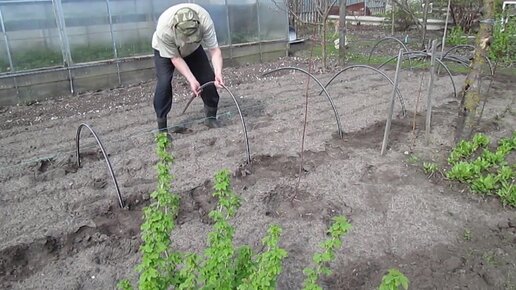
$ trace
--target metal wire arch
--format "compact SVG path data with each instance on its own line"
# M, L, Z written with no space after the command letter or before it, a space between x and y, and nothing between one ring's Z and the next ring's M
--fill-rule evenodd
M111 163L101 142L99 138L95 132L88 124L83 123L81 124L80 124L77 130L76 137L76 158L77 166L80 167L80 134L83 127L84 127L88 128L94 137L101 150L105 160L108 167L108 171L109 171L116 188L118 199L119 204L120 208L124 208L124 204L119 188L115 175L113 171Z
M284 70L293 70L301 72L307 75L315 81L322 89L330 103L331 106L334 112L337 124L339 135L342 139L343 135L343 131L341 126L340 117L332 99L326 89L318 79L312 74L300 68L294 67L282 67L284 68L279 68L263 73L262 76L265 76L270 74L276 72Z

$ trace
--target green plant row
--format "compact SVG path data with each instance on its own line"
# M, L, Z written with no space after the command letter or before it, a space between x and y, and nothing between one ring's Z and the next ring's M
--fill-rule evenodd
M487 148L490 144L490 139L483 134L477 134L470 140L462 140L452 151L448 159L448 163L452 166L446 175L447 178L469 184L472 191L486 195L491 195L496 194L501 200L504 205L516 206L516 188L514 185L516 165L507 163L507 156L516 149L516 131L508 138L501 138L495 151L491 151Z
M34 48L30 47L23 49L18 49L12 53L13 66L19 71L56 66L63 66L63 55L59 48L40 47ZM71 55L74 63L82 63L94 61L106 60L114 58L114 52L112 44L105 44L98 43L79 46L75 46L71 48ZM117 49L118 57L127 57L152 53L152 49L148 40L135 40L122 43L117 43ZM0 72L5 72L12 71L6 54L0 56Z
M507 65L510 65L516 63L516 20L513 16L507 24L502 24L500 15L493 29L493 39L488 54L491 59Z
M171 192L170 185L172 179L169 169L174 157L167 151L168 139L163 132L157 136L157 152L159 159L157 167L158 177L157 189L152 194L152 203L144 209L144 220L141 228L142 244L140 248L142 259L137 268L139 275L138 288L147 290L172 289L237 289L241 290L262 289L275 289L277 279L282 271L282 263L288 254L279 245L282 229L277 225L271 225L262 241L263 251L255 253L249 245L235 247L233 242L234 228L229 221L236 214L242 200L232 191L229 170L222 170L216 173L213 196L218 199L217 208L208 214L214 222L212 230L208 235L208 245L203 254L175 252L170 249L170 235L174 227L174 222L179 210L179 196ZM342 238L352 227L344 216L333 217L333 222L328 231L328 237L321 245L322 251L313 255L313 267L304 268L305 278L302 289L322 289L318 284L320 276L332 274L329 265L335 258L336 251L342 246ZM396 269L391 269L384 277L379 289L394 290L401 286L408 289L408 279ZM117 285L119 289L133 289L131 282L123 279Z
M498 15L496 23L493 28L493 38L488 53L488 55L491 60L499 62L506 65L512 64L516 62L516 19L512 18L505 24L501 23L501 16ZM467 36L460 26L454 26L451 30L446 40L446 43L451 46L463 45L468 44Z

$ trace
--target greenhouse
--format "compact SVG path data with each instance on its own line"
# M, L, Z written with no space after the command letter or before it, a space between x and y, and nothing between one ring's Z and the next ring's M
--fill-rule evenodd
M151 79L154 75L153 68L151 40L158 17L166 9L174 4L188 2L200 4L210 13L214 21L217 35L225 60L225 66L266 60L287 54L288 41L288 20L287 11L282 1L266 0L197 0L191 1L161 0L3 0L0 3L0 22L2 30L0 41L0 105L8 105L26 102L49 97L75 94L86 91L113 87Z

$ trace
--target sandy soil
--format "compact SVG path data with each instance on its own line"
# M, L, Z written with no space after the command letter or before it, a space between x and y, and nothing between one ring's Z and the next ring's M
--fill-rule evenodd
M339 76L328 89L340 117L344 138L338 138L336 118L328 101L311 80L302 176L296 198L291 202L299 176L301 144L304 114L306 75L288 72L276 73L265 78L260 73L274 68L292 66L307 69L307 60L292 57L270 63L225 69L227 86L237 97L247 126L252 162L247 166L243 130L235 105L227 92L221 90L220 117L223 127L209 130L202 125L202 102L195 100L185 115L180 114L189 96L183 82L175 81L175 103L169 120L171 124L181 123L188 127L188 133L176 135L172 152L175 156L173 189L183 197L177 230L172 233L174 247L180 250L202 251L211 225L206 214L213 206L210 181L217 170L227 168L234 172L233 186L244 202L233 222L237 229L235 242L249 244L257 249L268 225L274 222L284 228L281 244L289 253L279 280L279 289L300 289L303 272L324 236L331 216L342 214L348 217L353 226L333 264L334 274L323 281L325 289L374 289L388 268L397 267L411 280L411 289L514 289L516 285L516 212L510 208L503 208L497 199L479 197L437 175L429 178L422 170L423 161L443 163L451 145L458 103L452 92L450 79L444 75L438 78L433 89L433 112L431 140L428 146L424 142L424 102L428 76L426 72L402 70L400 88L408 114L404 119L397 99L387 154L379 156L392 86L380 76L366 70L351 70ZM155 145L153 139L155 124L152 102L153 81L128 87L35 103L29 106L2 107L0 115L0 289L112 289L120 278L136 279L134 268L139 259L139 228L141 212L155 186ZM514 103L514 77L494 80L481 125L483 131L494 138L510 135L515 126ZM98 135L108 153L123 197L130 209L119 209L115 186L93 138L86 128L81 135L81 168L77 167L75 159L75 133L81 122L90 125ZM326 84L338 67L331 72L315 71L317 78ZM453 78L460 88L465 76L458 75ZM394 70L384 70L393 79Z

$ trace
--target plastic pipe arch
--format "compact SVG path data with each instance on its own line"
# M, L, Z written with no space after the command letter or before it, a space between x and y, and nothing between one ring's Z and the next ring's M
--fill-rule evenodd
M264 73L262 76L265 76L270 74L276 72L284 70L291 70L298 71L307 75L311 78L321 87L327 98L334 112L337 124L339 135L342 139L343 135L343 131L341 126L340 117L337 111L333 101L326 89L316 77L310 73L305 70L295 67L282 67L284 68L280 68L269 71Z
M380 74L394 86L395 85L394 83L385 73L378 69L368 65L351 65L344 68L333 76L324 87L327 88L335 78L336 78L342 73L350 69L357 68L364 68L372 70ZM403 117L404 116L406 115L406 108L404 102L404 100L398 87L396 87L396 92L398 96L402 110ZM320 95L323 92L321 91Z
M446 70L450 78L453 88L454 91L454 95L457 99L457 92L455 82L453 79L453 75L449 69L439 58L435 58L438 63ZM416 55L416 57L423 57L427 58L431 55L429 53L421 51L412 51L408 52L404 52L403 55ZM391 61L397 59L398 57L399 56L395 56L386 61L378 67L377 68L379 69Z
M101 150L107 165L116 189L120 208L124 208L124 204L119 188L117 181L107 154L100 140L95 132L88 124L83 123L78 127L76 135L76 158L77 166L80 167L80 134L83 127L85 127L89 129L94 137Z
M247 164L251 163L251 158L250 147L248 137L247 129L244 118L241 111L240 107L234 95L233 94L226 86L222 85L222 86L229 94L233 100L235 104L239 114L243 129L244 133L244 139L246 146L246 150ZM182 112L182 114L184 114L192 102L196 97L197 96L193 95L186 105ZM211 81L204 84L200 87L201 90L207 86L210 85L214 85L214 81Z

